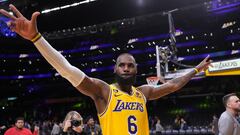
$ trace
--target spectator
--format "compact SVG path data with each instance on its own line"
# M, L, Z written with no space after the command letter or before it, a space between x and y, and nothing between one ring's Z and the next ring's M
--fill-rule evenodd
M86 118L87 122L86 126L85 126L83 131L84 131L85 134L90 135L102 135L102 132L100 126L97 124L95 122L92 116L90 116Z
M25 128L24 127L24 118L22 117L18 117L15 122L15 126L8 129L4 134L5 135L38 135L39 129L36 125L33 134L29 129Z
M6 128L6 126L4 125L2 126L0 126L0 134L2 134Z
M180 121L180 129L182 130L186 130L187 128L187 122L183 119L185 118L181 118Z
M218 135L219 134L218 125L218 120L219 120L217 116L215 115L213 115L212 128L212 133L213 131L214 135Z
M31 126L29 122L25 121L24 123L24 127L31 130Z
M223 98L223 103L226 109L226 111L221 114L218 124L219 131L219 135L240 135L240 124L237 120L238 114L240 111L240 101L238 97L237 97L235 93L230 93L232 94L225 95Z
M180 129L181 121L180 116L177 115L174 121L173 128L173 129L178 130Z
M162 126L159 118L158 117L157 122L155 126L156 126L156 130L154 131L156 131L156 135L162 135L162 131L164 130L163 126Z
M82 133L83 129L83 120L81 116L78 112L74 111L69 111L71 112L68 112L64 120L63 125L63 135L80 135Z
M59 125L58 126L58 122L55 121L51 132L51 135L59 135L61 131L61 129Z

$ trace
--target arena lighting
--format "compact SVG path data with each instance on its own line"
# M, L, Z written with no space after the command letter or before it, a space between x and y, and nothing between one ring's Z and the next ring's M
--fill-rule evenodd
M0 4L1 2L5 2L9 0L0 0Z
M10 19L2 16L0 16L0 35L1 35L5 37L16 37L16 33L11 31L9 27L7 26L6 22L10 21L8 20Z
M48 39L59 39L73 37L79 36L92 34L106 32L110 34L114 34L120 30L123 29L127 29L125 28L130 27L134 25L135 25L135 18L127 18L129 19L115 20L117 21L108 22L100 24L96 24L88 26L78 27L59 30L58 30L51 32L44 32L42 35Z
M26 75L21 75L7 76L0 76L0 80L6 80L10 79L14 80L19 79L33 79L37 78L35 79L42 78L48 78L52 77L52 73L48 73L44 74L40 74Z
M169 34L160 34L162 35L150 36L142 38L139 38L136 42L140 43L141 42L152 41L153 40L162 39L169 38Z
M41 11L42 14L47 13L54 11L60 10L68 8L73 7L84 4L96 1L98 0L85 0L80 2L69 4L70 5L65 5L60 7L56 7L54 8L48 9Z
M192 41L190 42L177 43L176 46L179 48L187 47L200 46L205 45L208 43L204 41Z
M42 56L38 53L32 53L28 54L0 54L0 58L39 58ZM177 46L179 48L189 47L198 46L202 46L206 45L206 42L202 41L198 40L200 41L196 41L186 42L178 43ZM91 46L87 47L81 47L77 49L68 50L60 51L63 54L78 53L80 52L91 51ZM99 59L112 57L112 54L105 54L103 55L90 57L86 58L81 58L77 60L81 61L96 60L98 60ZM145 52L153 52L156 50L153 48L148 48L143 51L141 50L137 51L137 50L130 51L130 53L137 54L139 54ZM98 49L101 49L110 47L114 47L114 45L112 44L99 44L98 47Z
M0 58L41 58L42 56L38 53L31 53L27 54L0 54ZM82 52L91 51L91 46L87 46L89 47L81 47L77 49L72 49L70 50L58 51L63 54L77 53ZM110 44L100 44L98 45L98 49L106 48L110 47L114 47L114 45L109 43Z
M229 41L238 40L240 39L240 34L236 34L232 35L225 37L225 41Z
M85 47L81 47L77 49L68 50L64 50L63 52L64 54L75 53L89 51L97 49L106 48L114 46L113 44L109 43L105 44L101 44Z
M91 47L90 45L90 50L94 50L99 48L99 45L92 45Z
M104 55L100 55L86 58L89 62L89 60L95 61L96 60L100 60L110 58L114 57L113 56L113 54L102 54Z
M21 54L20 53L19 58L26 58L30 55L26 54Z
M111 58L113 57L113 54L101 54L103 55L94 56L85 58L81 58L77 59L77 61L86 62L99 60Z
M20 79L34 79L47 78L51 78L55 76L55 77L60 75L58 73L54 73L50 72L48 73L37 74L27 75L23 75L5 76L0 76L0 80L4 80L15 79L13 80ZM212 57L210 58L222 56L227 56L235 54L240 54L240 50L231 50L227 51L223 51L211 53L209 55ZM111 66L107 66L95 68L84 69L83 71L86 73L99 72L101 72L110 70L112 71L114 67L114 65L109 65ZM178 61L187 61L192 60L201 59L205 58L208 54L199 54L201 55L196 55L188 56L178 57ZM156 60L152 60L141 63L137 64L141 67L147 65L154 65L156 64ZM154 47L151 51L151 49L149 49L145 52L155 52L155 51ZM138 54L143 51L136 51L137 53Z
M213 13L216 15L223 15L227 13L233 12L239 10L239 7L234 7L232 8L226 9L221 11L217 11Z
M7 99L8 101L12 101L17 99L17 97L8 97Z
M224 56L229 56L235 54L240 54L240 50L229 50L227 51L223 51L215 52L211 53L203 54L188 56L179 57L178 62L181 58L182 62L183 60L185 61L199 59L203 59L207 56L210 55L211 58L215 57Z
M216 2L216 6L213 6L212 10L208 10L214 12L214 11L225 10L226 9L235 7L240 5L240 4L239 0L238 2L233 2L229 3L225 2L227 3L219 3L221 2L217 3Z
M239 8L237 8L240 4L240 0L223 0L225 1L221 0L223 1L219 0L212 0L208 2L205 2L204 4L209 12L213 12L219 14L221 14L237 10Z
M130 39L128 40L128 44L136 43L140 42L153 41L151 40L163 39L168 38L168 35L166 34L162 34L160 35L152 36L141 38L136 38ZM183 32L179 30L174 34L177 36L183 35ZM151 44L152 43L148 43L150 47Z
M84 70L85 72L86 73L99 72L110 70L112 71L114 69L114 65L112 65L110 66L104 67L92 68Z
M128 44L137 43L145 42L150 41L156 40L169 38L170 37L169 34L161 34L159 35L151 36L139 38L135 38L131 39L128 40ZM184 32L180 30L176 30L175 35L176 36L180 36L184 34L184 33L187 34L191 34L191 32Z

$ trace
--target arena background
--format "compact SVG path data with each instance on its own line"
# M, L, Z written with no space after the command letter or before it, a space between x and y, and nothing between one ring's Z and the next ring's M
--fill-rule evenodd
M81 69L89 76L99 78L109 83L113 83L113 66L116 58L120 53L128 52L134 55L138 64L138 73L136 86L146 83L146 78L150 76L156 76L156 59L155 46L166 47L170 44L169 24L167 11L178 9L172 14L175 30L180 33L176 37L176 44L177 50L176 55L178 63L168 62L169 72L164 73L163 67L161 68L163 75L174 74L181 70L197 65L208 53L213 61L222 61L234 59L238 59L240 55L240 18L239 14L240 0L170 0L166 1L154 0L102 0L88 1L71 0L65 1L53 0L49 1L45 0L0 0L0 7L6 9L10 3L15 4L21 11L25 15L29 18L34 11L38 11L42 12L38 19L38 24L39 30L51 44L55 48L60 51L73 65ZM77 110L84 116L92 115L97 119L96 111L92 100L88 97L80 93L68 82L59 75L43 58L36 49L32 43L21 38L6 27L7 18L0 16L0 124L11 124L16 116L23 115L28 121L39 120L56 120L61 121L69 110ZM175 117L179 115L183 117L187 120L189 126L205 127L209 130L213 114L217 114L219 116L224 109L221 99L224 94L234 92L239 93L240 87L239 80L240 82L239 72L237 72L233 75L226 74L219 76L208 76L206 77L204 73L189 82L182 90L154 101L149 101L147 104L150 121L155 115L159 117L163 126L170 129ZM239 67L233 71L239 71Z

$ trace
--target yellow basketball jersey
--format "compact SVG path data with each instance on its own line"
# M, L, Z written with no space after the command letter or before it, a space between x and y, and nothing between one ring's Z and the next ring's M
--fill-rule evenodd
M144 95L134 87L132 87L133 93L130 95L127 93L117 89L114 85L110 85L111 90L109 99L109 103L106 109L103 113L98 115L103 135L149 135L149 129L147 112L146 107L146 99Z

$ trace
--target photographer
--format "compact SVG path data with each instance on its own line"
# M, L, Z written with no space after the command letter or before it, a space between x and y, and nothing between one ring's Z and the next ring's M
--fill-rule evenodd
M82 135L83 127L83 120L81 116L78 112L74 111L70 111L66 116L64 121L63 122L63 135Z

